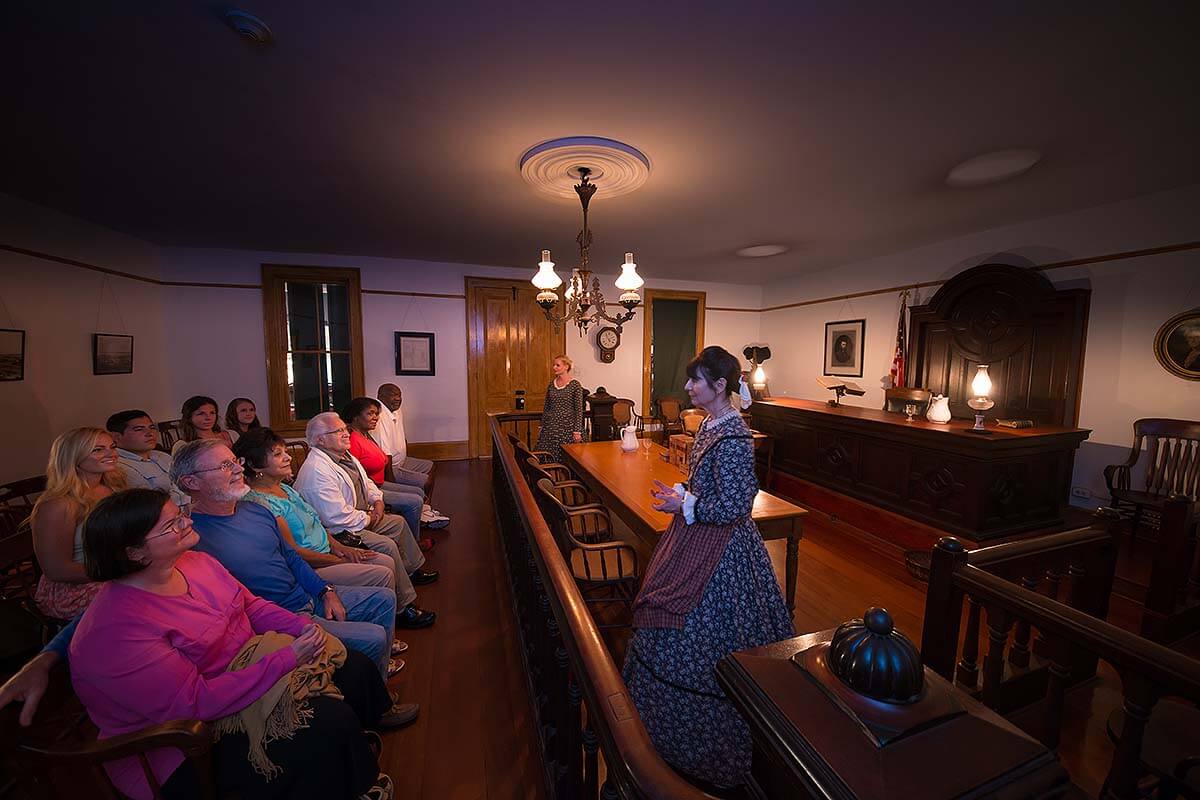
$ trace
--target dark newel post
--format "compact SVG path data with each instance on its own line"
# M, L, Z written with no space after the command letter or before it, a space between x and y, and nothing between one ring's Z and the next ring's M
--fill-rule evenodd
M967 564L967 554L960 541L952 537L942 537L932 549L930 574L922 636L921 653L924 664L946 679L952 682L961 618L962 592L954 586L954 571Z
M614 429L613 407L618 398L610 395L606 392L605 388L601 386L592 394L587 397L592 420L592 441L606 441L613 440L618 435Z
M1190 568L1187 560L1192 530L1191 508L1192 500L1182 495L1172 495L1165 503L1161 512L1159 534L1152 565L1141 631L1143 636L1154 641L1166 643L1171 639L1170 621L1182 593L1186 591Z

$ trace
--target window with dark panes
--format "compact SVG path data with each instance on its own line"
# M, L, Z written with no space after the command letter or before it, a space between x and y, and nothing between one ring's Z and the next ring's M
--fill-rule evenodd
M268 375L271 397L271 423L273 427L300 431L307 420L324 411L339 411L351 398L362 394L361 313L357 270L314 268L264 267L264 310L267 315Z

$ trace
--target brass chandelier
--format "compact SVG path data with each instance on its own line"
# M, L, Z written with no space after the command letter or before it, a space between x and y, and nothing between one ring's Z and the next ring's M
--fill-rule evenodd
M574 270L561 298L555 290L564 283L554 270L549 250L542 250L539 268L531 282L540 290L535 300L543 310L547 319L554 323L556 329L565 322L572 322L577 325L581 338L593 322L605 320L615 325L619 333L624 323L632 319L641 300L638 290L645 283L637 273L632 252L626 252L621 274L614 283L623 292L616 302L626 310L614 317L609 315L598 278L593 276L589 266L589 252L593 237L588 224L589 203L597 188L590 180L591 168L578 166L575 171L580 177L580 183L574 186L582 207L583 225L576 239L579 246L579 264ZM563 310L561 314L555 314L555 309L561 301Z

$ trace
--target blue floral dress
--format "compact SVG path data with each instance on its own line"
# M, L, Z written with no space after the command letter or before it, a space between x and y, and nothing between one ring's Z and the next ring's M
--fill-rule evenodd
M745 783L751 766L751 739L747 726L717 684L714 671L717 661L732 652L794 637L794 629L768 555L750 513L758 489L749 430L738 414L727 414L714 422L707 418L699 430L690 457L691 472L688 490L697 497L693 513L697 522L719 525L734 524L734 531L698 605L687 615L682 628L637 627L628 649L623 676L640 715L660 755L678 770L722 787ZM707 459L703 454L717 446Z

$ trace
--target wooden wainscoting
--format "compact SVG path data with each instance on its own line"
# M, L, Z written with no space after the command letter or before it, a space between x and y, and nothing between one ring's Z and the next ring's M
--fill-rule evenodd
M463 441L419 442L412 442L408 444L408 454L416 458L421 458L436 461L444 461L463 460L470 457L468 440Z

